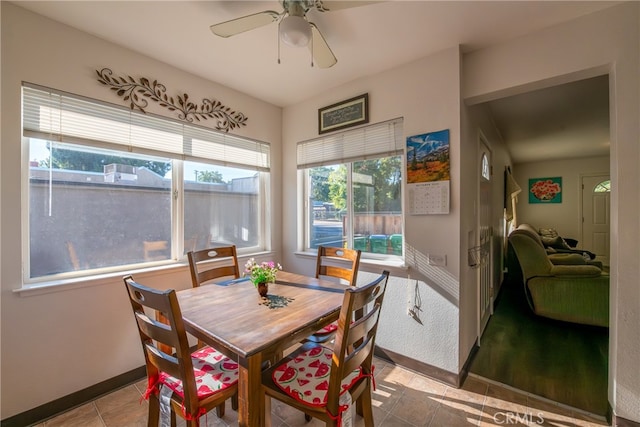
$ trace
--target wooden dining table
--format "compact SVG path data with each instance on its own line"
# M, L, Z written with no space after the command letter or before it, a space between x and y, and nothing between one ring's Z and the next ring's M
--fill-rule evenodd
M224 285L211 284L179 291L177 294L186 330L195 337L216 348L239 362L238 422L241 427L251 427L264 425L263 413L271 407L264 402L261 393L261 374L263 362L276 358L289 348L323 327L337 320L341 308L345 286L331 281L280 271L277 275L276 284L270 284L267 298L260 297L257 290L250 281L241 281Z

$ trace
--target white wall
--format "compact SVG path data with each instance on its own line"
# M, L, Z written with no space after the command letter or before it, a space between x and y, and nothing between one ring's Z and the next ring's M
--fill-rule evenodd
M193 99L214 98L248 116L247 126L233 133L272 143L272 190L275 209L270 227L274 238L274 250L280 249L280 209L281 109L214 83L208 82L138 54L28 12L10 3L2 2L2 118L1 173L2 193L1 326L2 345L1 352L2 374L1 419L6 418L54 400L141 366L144 362L137 333L120 274L103 280L63 287L51 293L16 293L22 286L20 249L22 245L21 222L26 213L21 208L21 178L26 158L21 152L21 82L26 81L117 104L122 103L109 89L97 82L95 70L109 66L115 73L156 79L165 84L169 93L188 93ZM190 277L185 263L173 269L136 274L136 280L160 288L190 288ZM148 111L175 118L172 112L151 105Z
M392 70L361 79L299 104L284 109L283 148L283 194L298 194L296 162L296 142L317 137L317 109L362 93L369 93L370 122L375 123L399 117L404 117L404 137L450 128L451 158L451 212L447 215L405 215L405 233L408 269L392 269L392 279L388 288L376 344L386 349L457 374L461 365L458 359L459 275L460 256L459 243L460 153L460 54L456 47ZM284 218L283 243L284 266L302 272L312 272L316 258L293 254L302 247L303 233L296 225L302 211L301 200L285 197L283 211ZM416 284L422 301L422 325L407 316L407 300L415 297ZM448 256L446 268L426 265L426 257L429 253ZM361 262L361 269L377 273L388 267ZM361 284L374 276L362 273L358 277Z
M515 164L513 170L515 179L523 190L519 197L517 206L518 224L527 223L536 228L555 228L561 236L581 240L581 177L585 175L609 174L609 165L610 157L602 157L584 158L569 160L560 160L543 162L521 163ZM528 185L529 179L542 177L562 177L562 203L556 204L529 204L528 199Z
M517 39L499 46L471 53L464 58L463 95L467 102L478 102L609 72L610 78L610 112L611 140L610 167L612 183L611 286L609 400L616 415L640 423L640 371L637 366L640 352L640 335L636 332L640 321L640 298L638 253L640 253L640 181L640 131L638 127L640 90L638 80L640 74L639 53L640 3L628 2L582 18Z

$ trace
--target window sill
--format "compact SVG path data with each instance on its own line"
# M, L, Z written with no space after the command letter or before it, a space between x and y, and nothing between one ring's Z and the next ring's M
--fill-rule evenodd
M188 263L185 259L170 263L134 269L128 268L97 274L84 276L64 278L26 284L21 288L12 290L14 293L24 297L78 289L109 284L113 284L114 280L120 280L125 276L130 274L135 276L137 280L152 279L156 276L177 272L184 269L188 269ZM266 251L247 254L238 255L238 263L241 268L249 257L264 258L272 252Z
M382 259L362 258L361 256L360 263L360 270L368 272L380 272L380 269L385 269L389 271L391 276L402 277L406 277L409 269L403 259L399 257L396 259ZM316 252L304 251L298 251L294 253L297 256L314 259L314 261L317 257Z
M155 276L188 268L188 264L181 262L174 263L158 266L133 269L125 269L106 273L87 276L68 278L63 278L54 280L25 284L22 288L13 290L13 293L18 294L23 297L40 295L57 292L79 289L89 287L111 284L116 280L120 280L125 276L130 274L142 279L147 279Z

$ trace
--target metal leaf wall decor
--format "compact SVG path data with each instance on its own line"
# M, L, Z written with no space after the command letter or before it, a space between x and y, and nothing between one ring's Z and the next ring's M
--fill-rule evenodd
M155 102L171 111L177 111L179 119L191 122L212 119L217 120L216 129L227 132L237 127L246 126L247 117L243 113L234 111L217 100L203 98L201 105L197 105L190 100L188 94L179 95L175 98L167 95L165 86L157 81L142 77L136 80L130 76L122 77L113 76L112 69L105 68L96 71L99 82L107 86L125 101L129 102L131 110L137 109L146 114L145 108L147 108L149 99Z

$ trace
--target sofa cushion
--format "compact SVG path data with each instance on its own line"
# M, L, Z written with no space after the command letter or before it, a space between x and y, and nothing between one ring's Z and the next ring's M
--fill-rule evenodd
M558 231L553 228L539 228L538 233L543 237L554 238L559 236L557 232Z
M587 264L587 262L581 254L575 253L567 253L557 252L557 250L552 248L546 248L546 251L552 263L556 265L578 265Z
M560 236L550 237L541 234L541 239L544 246L549 247L555 249L571 249L567 242Z
M550 275L552 276L575 277L579 278L594 277L598 277L604 274L603 273L602 270L597 267L593 265L588 265L555 265L551 268Z

